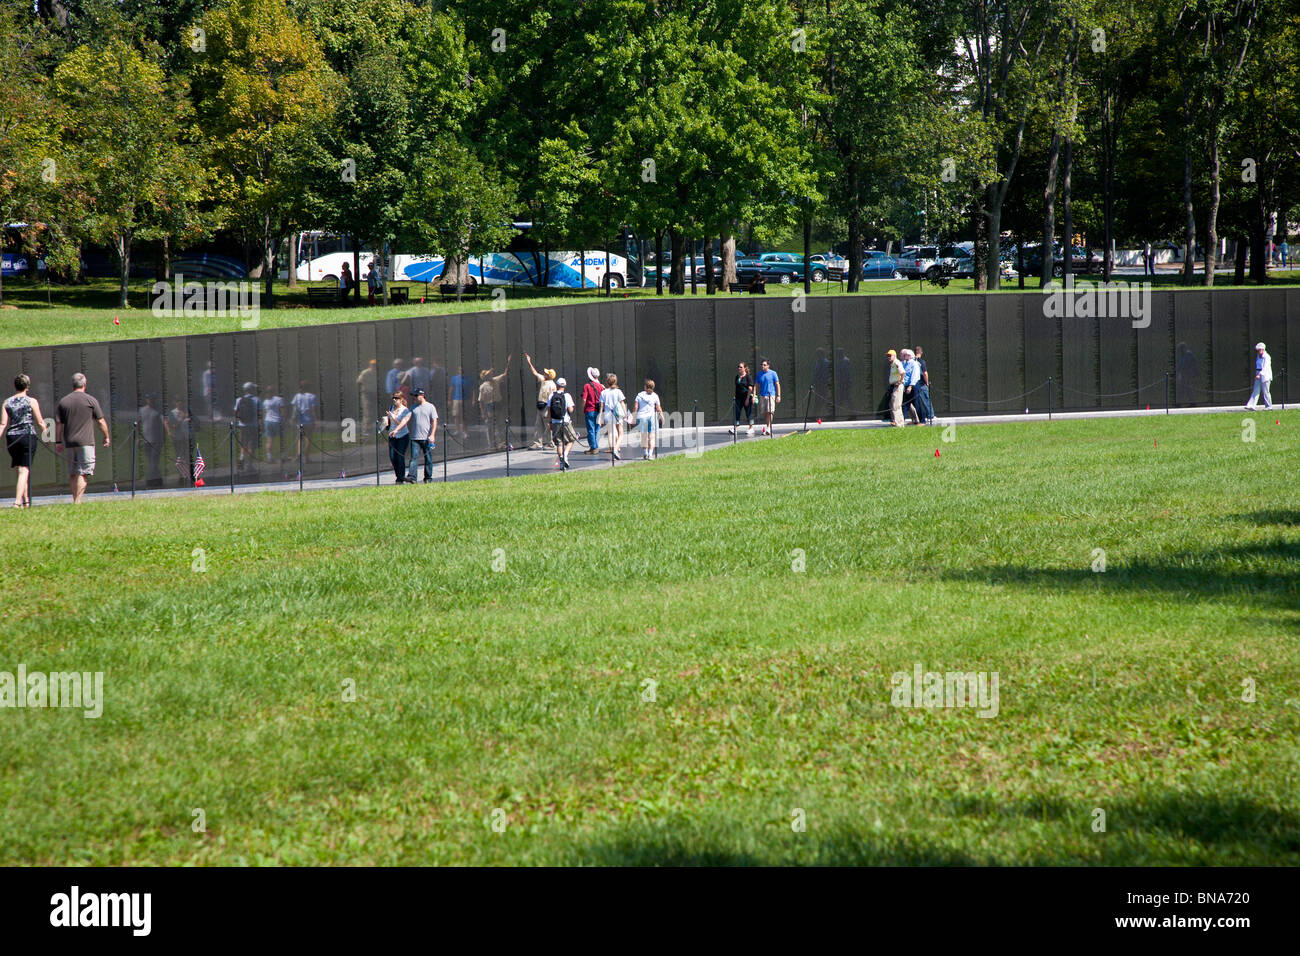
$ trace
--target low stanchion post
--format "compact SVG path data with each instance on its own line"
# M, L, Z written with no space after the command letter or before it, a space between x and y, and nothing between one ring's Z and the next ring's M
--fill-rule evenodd
M1052 420L1053 402L1053 391L1052 387L1053 383L1053 378L1049 376L1047 381L1048 403L1048 413L1049 421Z
M229 430L229 440L231 464L230 465L230 490L233 495L235 491L235 470L236 466L235 453L235 427L233 421L228 424Z
M1281 409L1285 411L1286 405L1286 368L1280 368L1282 387L1282 392Z
M808 430L808 421L811 398L812 397L815 386L810 385L809 391L805 403L805 414L804 416L802 432L806 434Z
M505 421L506 453L506 478L510 477L510 452L511 448L510 433L510 421L508 416Z
M444 483L446 483L448 479L447 458L447 432L444 428L443 445L442 443L443 453L442 451L443 477Z
M1168 371L1166 371L1164 376L1165 382L1165 394L1166 414L1170 415L1170 389L1169 387L1170 375Z
M697 439L700 437L700 433L698 423L698 398L693 401L693 408L690 426L691 429L695 430L694 438ZM683 442L685 442L685 438L683 438Z
M300 422L298 426L298 439L299 451L298 458L299 470L298 474L299 484L299 490L303 491L303 424Z
M135 493L137 462L138 426L138 422L132 422L132 429L131 458L131 498L134 499Z
M376 424L375 457L375 466L376 486L379 487L381 483L380 472L381 465L380 450L380 439L382 432L380 432Z

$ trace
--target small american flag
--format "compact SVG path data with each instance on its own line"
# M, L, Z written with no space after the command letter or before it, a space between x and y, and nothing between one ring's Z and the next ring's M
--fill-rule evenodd
M196 481L201 477L206 467L201 451L196 448L196 457L194 469L194 477Z

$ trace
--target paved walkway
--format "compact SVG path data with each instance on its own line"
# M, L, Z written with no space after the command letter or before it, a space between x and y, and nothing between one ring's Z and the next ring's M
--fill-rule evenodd
M753 438L746 437L743 427L737 437L725 426L709 426L698 429L665 429L661 433L660 457L685 454L695 455L740 442L764 441L799 433L803 428L802 423L777 424L772 437L763 439L760 427ZM507 477L507 454L503 452L447 461L446 480L455 481ZM621 451L622 459L614 462L606 449L601 455L587 455L579 444L570 455L572 470L643 466L638 437L633 429ZM509 452L509 476L558 474L554 452L521 448ZM1049 420L1047 413L966 415L957 418L936 420L936 429L953 420L961 425L1002 423ZM1165 416L1164 408L1145 410L1126 409L1052 413L1051 420L1057 420ZM230 485L220 483L200 488L176 488L136 491L137 498L158 498L200 495L231 495ZM307 480L303 484L304 490L377 487L374 474L361 477ZM874 420L810 423L808 430L889 428L890 424ZM236 484L235 494L275 491L298 491L298 482L280 482ZM1172 415L1228 413L1244 412L1240 405L1170 409ZM84 502L130 499L129 490L85 495ZM33 505L70 503L70 494L35 496ZM394 478L390 469L380 475L380 485L394 485ZM442 481L442 461L435 459L435 476Z

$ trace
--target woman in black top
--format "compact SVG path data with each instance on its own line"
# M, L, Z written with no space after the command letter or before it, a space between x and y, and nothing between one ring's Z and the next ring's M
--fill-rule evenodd
M25 374L19 374L14 380L15 394L6 400L0 413L0 433L5 434L6 446L11 458L11 466L18 471L14 508L30 507L29 478L38 436L46 427L38 401L28 395L31 379Z
M754 424L754 381L746 362L739 362L737 369L737 375L735 379L735 393L733 407L733 425L729 433L735 434L739 426L742 413L747 417L748 425L747 435L752 436Z

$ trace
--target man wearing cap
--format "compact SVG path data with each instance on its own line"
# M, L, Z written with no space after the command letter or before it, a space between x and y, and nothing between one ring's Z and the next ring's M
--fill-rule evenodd
M548 368L539 371L534 365L529 353L524 353L529 368L539 384L535 433L536 437L530 448L535 449L552 448L553 444L549 419L549 405L550 399L556 388L556 373L554 369Z
M423 460L425 484L433 480L432 470L433 466L432 451L436 443L436 431L438 423L438 414L435 406L427 400L424 390L417 388L411 393L415 403L411 408L408 429L411 440L411 454L407 482L415 483L421 456Z
M888 381L889 387L891 416L892 424L896 427L904 427L902 409L904 374L904 370L895 350L889 349L886 354L889 365Z
M1272 409L1270 386L1273 376L1271 364L1271 356L1267 353L1265 343L1260 342L1256 344L1255 371L1252 393L1245 406L1246 410L1255 410L1258 397L1262 395L1266 409Z
M600 373L596 367L587 367L588 382L584 384L582 395L588 443L586 454L597 454L599 450L600 414L601 395L604 389L599 381Z
M548 411L552 440L557 450L557 466L565 470L569 470L568 452L578 438L572 424L571 414L574 408L573 398L566 391L566 380L562 377L555 380L556 387L549 400Z

